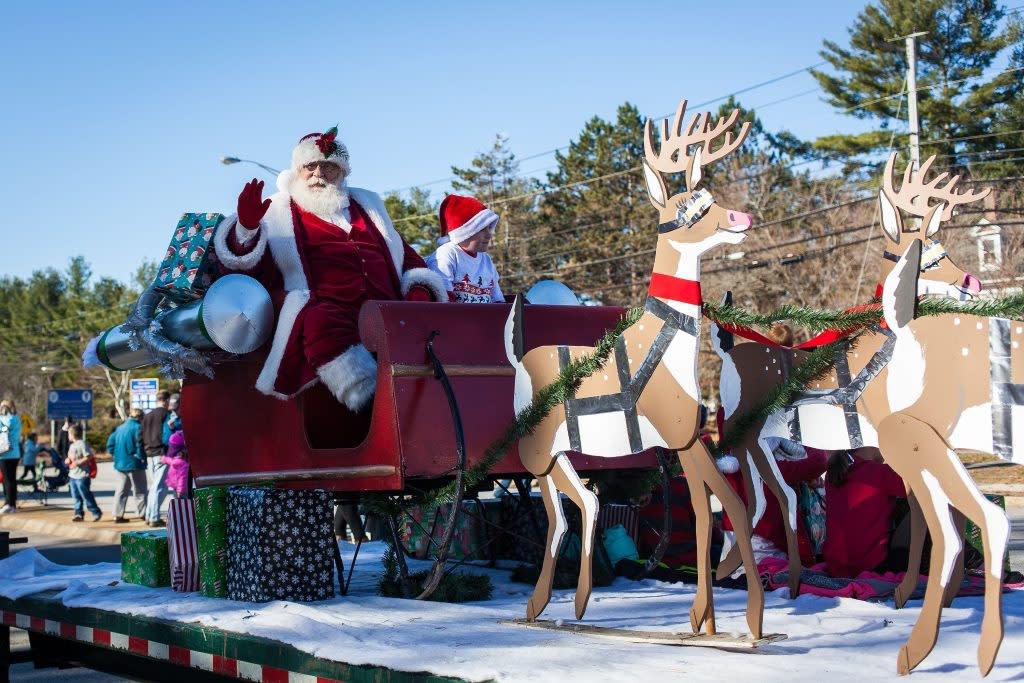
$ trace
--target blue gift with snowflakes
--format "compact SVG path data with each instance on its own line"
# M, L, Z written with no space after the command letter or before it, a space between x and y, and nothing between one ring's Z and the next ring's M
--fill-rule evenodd
M333 533L333 501L329 493L321 490L294 490L263 488L231 487L228 492L227 529L227 590L229 599L262 603L271 600L314 601L332 598L335 591L333 578L335 541Z

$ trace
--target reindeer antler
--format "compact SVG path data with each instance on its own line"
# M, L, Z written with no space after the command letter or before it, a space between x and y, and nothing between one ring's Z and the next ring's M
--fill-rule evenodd
M745 121L736 138L729 130L735 123L739 115L739 110L735 109L728 117L721 117L714 127L710 126L711 114L694 114L684 132L682 127L687 101L682 99L677 109L671 132L668 119L662 121L661 144L658 153L654 151L653 127L650 118L645 123L644 145L646 158L651 167L662 172L672 172L689 171L694 156L689 153L690 146L703 143L699 165L704 166L725 156L737 148L749 133L750 123ZM724 143L712 152L710 148L711 142L724 134Z
M645 123L644 146L646 159L653 169L666 173L688 171L691 159L688 150L689 146L703 139L699 136L694 136L695 131L704 127L701 114L695 114L686 129L685 135L682 131L682 124L688 100L683 99L679 104L674 118L674 133L670 134L668 118L662 121L661 145L657 154L654 150L653 124L650 118Z
M944 185L940 185L951 175L947 172L941 173L928 182L923 181L937 156L928 157L915 175L911 164L904 171L903 181L898 192L893 188L893 174L896 152L892 152L888 158L883 176L883 189L894 205L917 217L925 217L937 204L928 205L930 200L937 199L943 206L941 220L947 221L951 218L953 209L958 206L975 202L981 200L991 192L991 187L979 191L967 190L961 192L956 191L961 176L955 175Z

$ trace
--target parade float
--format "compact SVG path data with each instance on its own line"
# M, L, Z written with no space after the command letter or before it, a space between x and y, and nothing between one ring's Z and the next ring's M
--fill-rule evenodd
M284 295L240 274L223 274L211 247L226 220L218 214L186 214L178 225L158 275L120 326L101 332L86 351L86 361L119 370L151 365L183 380L182 412L197 489L194 501L176 501L171 531L126 534L119 582L104 571L55 578L60 572L29 553L11 567L27 592L7 590L0 604L4 625L29 629L40 663L78 661L154 679L238 677L256 680L536 680L547 665L552 680L583 671L615 677L646 670L669 676L678 655L614 648L596 636L650 644L696 645L787 654L778 634L763 634L763 619L810 640L834 623L839 641L850 622L824 618L810 631L798 625L811 604L789 620L773 620L773 610L790 611L776 596L766 602L751 550L752 517L725 482L714 454L697 438L699 394L696 389L697 345L704 315L735 331L770 319L704 303L700 294L700 255L717 245L739 243L751 217L720 206L702 185L702 169L741 145L748 127L735 128L738 112L716 122L706 113L686 118L684 101L657 140L648 121L642 160L657 244L647 302L642 310L518 303L477 306L401 301L367 301L358 315L359 337L376 362L375 396L368 412L347 411L319 382L286 401L256 389ZM905 234L897 208L924 219L924 237L932 237L954 206L980 197L908 173L899 192L891 190L891 159L880 200L893 266L881 289L882 306L834 316L827 350L802 363L789 357L794 376L780 390L746 372L762 389L731 404L732 431L754 428L749 439L764 440L765 416L779 412L785 438L793 438L793 417L812 404L800 391L810 392L849 426L847 405L864 405L879 447L906 482L933 536L932 565L943 569L928 581L921 614L902 617L895 638L910 634L898 657L898 672L909 673L934 645L940 609L954 595L960 517L971 517L985 537L986 572L979 667L987 675L1003 638L1000 583L1007 525L1003 513L983 499L949 450L966 430L953 429L958 414L970 415L973 427L1019 398L1024 362L1017 362L1021 325L996 315L1020 316L1019 302L943 303L934 316L914 320L922 279L944 264L934 244L922 258L919 236ZM430 504L444 511L425 580L413 585L404 553L395 552L406 597L428 597L447 573L449 550L471 496L496 478L536 477L547 522L540 576L530 597L509 589L494 609L355 595L334 598L370 584L380 567L356 569L359 546L343 554L330 531L331 502L372 502L388 513L390 546L403 548L400 510ZM666 472L675 449L694 500L700 565L696 592L662 584L607 593L594 624L566 624L565 619L582 619L592 593L590 565L601 515L596 498L580 483L588 474L642 469ZM712 591L709 549L712 493L731 514L748 583L746 592ZM581 514L582 563L576 590L550 607L553 568L567 525L563 492ZM823 391L838 389L839 358L859 374L878 346L892 355L857 386L857 396L825 397ZM433 642L441 660L420 648L427 627L458 633L452 642ZM746 468L772 480L770 458L745 445ZM957 270L946 284L961 292L973 290L971 277ZM730 662L734 671L758 676L766 665ZM715 598L727 605L726 630L716 623ZM684 190L673 195L664 179L682 173ZM864 340L838 331L876 326ZM1000 424L1011 430L1020 414L1007 409ZM566 616L545 622L537 619L547 606ZM1005 353L985 355L997 336ZM941 374L935 368L957 364L964 369ZM993 435L986 445L996 452L1003 441ZM701 651L699 661L730 655ZM518 658L511 671L494 660ZM519 504L530 505L529 491L520 490ZM689 603L689 631L679 628ZM773 319L803 316L791 309ZM445 657L461 647L468 657ZM804 419L801 439L813 431Z

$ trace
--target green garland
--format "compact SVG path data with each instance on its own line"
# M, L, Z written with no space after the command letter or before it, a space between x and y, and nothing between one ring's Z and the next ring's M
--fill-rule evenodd
M717 323L741 327L761 327L766 328L777 322L786 321L793 321L807 328L814 334L827 330L846 330L863 328L878 322L882 314L880 308L852 311L843 311L824 309L812 309L790 305L785 305L768 314L755 314L749 313L735 306L721 306L705 302L702 307L705 316Z
M751 314L735 306L722 306L704 302L703 313L714 322L743 327L768 327L779 321L793 321L817 333L825 330L852 331L851 335L839 341L814 349L783 383L776 385L754 411L740 417L729 434L718 446L716 455L720 455L742 438L750 428L773 413L784 409L797 393L802 392L808 384L828 373L832 369L837 352L847 352L856 342L857 337L870 326L879 322L883 315L877 299L873 299L864 310L846 311L813 309L790 305L785 305L768 314ZM601 368L612 351L619 336L640 318L645 309L638 307L628 309L618 324L598 341L592 354L573 359L554 381L537 393L531 403L519 413L503 435L489 446L480 462L465 471L464 488L472 489L486 479L494 465L503 458L512 444L535 429L551 410L576 392L584 379ZM955 313L985 317L1024 318L1024 294L1015 294L1006 297L962 303L946 299L924 299L918 303L917 317ZM454 482L428 493L421 502L426 505L451 501L455 494ZM399 512L401 507L386 499L370 496L365 500L373 510L383 512Z
M503 458L512 444L533 431L553 409L575 394L584 380L602 367L613 350L620 335L638 320L644 312L644 308L632 308L627 310L622 319L597 342L593 353L572 359L555 380L539 391L528 406L518 413L515 419L502 436L490 445L479 463L465 471L464 488L473 488L486 479L492 467ZM454 482L436 491L430 498L429 502L446 502L455 498Z
M720 435L720 440L714 449L716 457L726 453L749 432L750 428L764 421L769 415L784 410L792 401L795 395L803 391L810 383L827 375L834 367L837 354L847 352L858 342L861 332L841 340L818 347L808 353L806 359L791 372L784 382L774 385L758 406L751 411L741 415L726 435Z

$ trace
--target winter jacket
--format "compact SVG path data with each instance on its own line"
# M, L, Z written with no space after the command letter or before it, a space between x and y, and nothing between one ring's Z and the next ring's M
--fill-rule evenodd
M107 451L112 454L115 470L122 472L145 469L145 458L140 439L141 426L138 420L134 418L129 418L114 430L107 442Z
M7 431L11 448L5 452L0 453L0 459L6 460L11 459L19 460L21 456L20 440L21 438L21 423L18 415L0 415L0 431Z
M26 438L23 446L22 465L26 467L36 467L36 462L37 454L39 450L39 446L34 440Z
M176 431L180 431L182 429L180 416L175 410L169 410L167 417L163 423L162 432L162 442L166 447L169 443L170 436Z
M144 415L141 424L141 440L143 449L146 455L150 457L162 456L167 452L163 442L163 426L168 416L168 408L159 406Z

